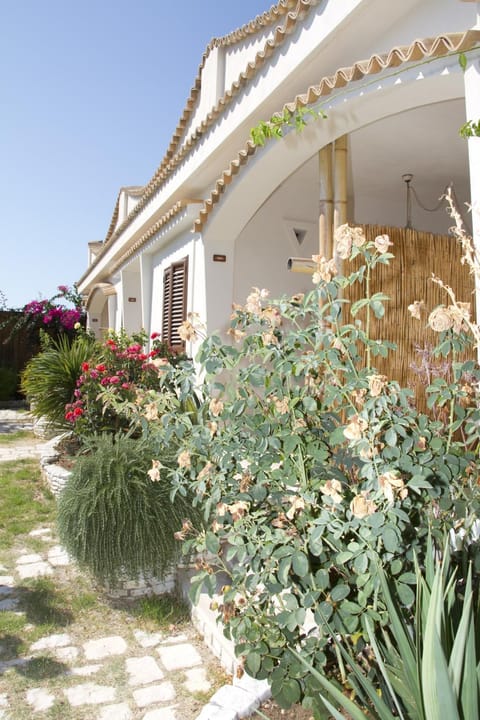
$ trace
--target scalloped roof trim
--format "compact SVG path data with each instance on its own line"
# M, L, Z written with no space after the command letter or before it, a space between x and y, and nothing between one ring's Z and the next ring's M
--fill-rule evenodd
M226 109L243 88L256 74L275 51L295 29L298 23L320 0L281 0L276 5L241 28L222 38L211 41L202 57L197 76L181 118L164 157L150 181L142 188L141 199L120 226L116 228L118 217L118 207L116 207L105 240L105 244L112 238L116 240L145 206L153 195L187 155L192 151L198 141ZM197 98L201 88L201 74L207 58L214 47L226 47L242 41L249 35L259 32L285 15L284 25L276 28L272 39L266 41L264 49L258 52L253 61L248 63L246 69L224 94L217 104L180 147L180 143L187 124L196 106ZM290 10L295 6L295 11Z
M411 62L420 61L426 58L442 57L454 52L456 53L468 50L480 41L480 30L469 30L462 33L451 33L414 41L411 45L394 47L389 53L380 55L374 54L368 60L360 61L349 67L339 69L334 75L322 78L318 85L310 86L305 94L297 95L293 101L285 104L279 115L286 110L293 114L300 108L316 103L319 98L328 96L335 90L374 74ZM249 139L217 181L209 199L206 201L194 225L193 231L201 232L214 208L240 171L255 153L258 148Z

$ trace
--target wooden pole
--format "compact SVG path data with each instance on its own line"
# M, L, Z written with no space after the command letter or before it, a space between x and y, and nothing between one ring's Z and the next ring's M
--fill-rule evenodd
M347 134L336 139L334 147L334 199L333 226L334 230L347 222L347 169L348 147Z
M331 258L333 254L333 148L331 143L322 148L319 152L319 175L320 181L319 186L319 254L327 259Z

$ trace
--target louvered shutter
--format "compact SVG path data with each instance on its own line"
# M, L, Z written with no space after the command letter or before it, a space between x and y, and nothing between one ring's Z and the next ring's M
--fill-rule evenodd
M184 258L168 267L164 273L163 303L162 322L162 340L168 344L176 352L185 350L185 344L178 335L178 329L181 324L186 318L188 262L188 258Z

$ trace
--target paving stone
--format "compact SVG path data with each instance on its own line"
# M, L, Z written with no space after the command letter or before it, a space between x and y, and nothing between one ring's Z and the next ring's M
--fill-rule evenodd
M179 716L176 715L175 710L176 706L170 706L163 708L149 711L143 716L142 720L181 720Z
M99 704L115 701L116 697L116 689L113 687L97 685L92 683L88 683L65 689L64 692L71 706L75 706Z
M127 651L127 645L124 639L119 636L110 636L94 640L89 641L83 644L86 658L94 660L96 659L100 659L114 655L120 655Z
M17 558L16 564L18 565L31 564L35 563L40 562L43 560L42 556L38 554L28 554L24 555L21 555L21 556Z
M48 710L55 703L55 696L42 688L33 688L28 690L27 689L26 697L27 703L32 706L34 712L38 712Z
M184 685L190 693L203 692L207 692L211 689L211 684L207 677L205 668L201 667L198 667L185 671L186 679Z
M71 563L71 559L67 552L60 546L56 545L49 550L48 555L48 560L53 567L67 566Z
M71 636L65 633L66 634L55 634L41 638L37 641L32 644L30 649L33 651L40 650L65 647L71 645L72 641Z
M133 696L136 703L139 708L142 708L155 703L162 702L167 702L173 700L175 697L175 690L173 684L170 682L165 682L158 685L152 685L148 687L133 691Z
M135 638L139 645L144 648L151 647L159 644L163 637L161 633L148 633L144 631L140 630L135 630L133 634Z
M157 651L165 668L170 671L179 669L188 668L202 664L202 659L196 649L190 643L178 644L180 645L164 646L158 647Z
M11 597L12 598L6 598L2 600L0 600L0 611L10 611L14 610L18 607L19 601L19 600L20 599Z
M127 703L119 703L114 705L109 705L102 708L98 716L98 720L131 720L132 716L132 713Z
M0 707L8 707L9 705L8 701L8 697L7 693L0 693Z
M73 662L77 659L79 652L78 648L73 646L66 646L68 647L56 648L55 653L56 658L60 661L67 662Z
M162 641L162 645L163 644L181 643L188 642L189 638L186 634L180 634L176 635L173 635L165 637Z
M15 583L13 576L7 575L0 575L0 597L2 596L9 595L13 590Z
M51 535L52 531L51 528L40 528L32 530L27 534L32 537L40 537L48 535Z
M78 676L89 676L96 673L102 668L102 664L92 664L94 665L89 665L73 668L68 673Z
M21 579L34 578L53 574L53 569L51 565L46 562L42 561L38 562L29 564L25 564L17 566L17 571Z
M253 713L255 709L259 707L260 703L259 699L253 694L241 688L229 685L224 685L216 692L210 700L209 705L215 708L217 707L228 712L233 708L235 708L234 720L237 717L247 717ZM203 720L202 713L197 720ZM217 718L223 720L223 715L219 715ZM216 717L214 714L212 718Z
M129 685L135 686L138 685L145 685L163 679L164 675L154 658L150 656L144 656L146 657L134 658L128 658L126 661L126 668L129 675Z

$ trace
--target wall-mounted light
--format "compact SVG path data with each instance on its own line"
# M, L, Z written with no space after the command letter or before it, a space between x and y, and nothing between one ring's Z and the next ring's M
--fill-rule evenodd
M317 270L317 264L311 259L306 258L290 257L287 262L287 267L290 271L299 273L312 274Z

